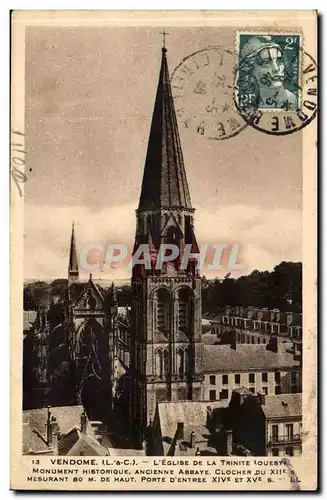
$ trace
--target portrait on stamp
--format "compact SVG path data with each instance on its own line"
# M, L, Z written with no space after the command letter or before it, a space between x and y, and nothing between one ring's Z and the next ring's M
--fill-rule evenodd
M299 104L299 75L300 35L281 35L239 34L239 102L240 106L248 105L262 109L271 108L285 110L296 109Z

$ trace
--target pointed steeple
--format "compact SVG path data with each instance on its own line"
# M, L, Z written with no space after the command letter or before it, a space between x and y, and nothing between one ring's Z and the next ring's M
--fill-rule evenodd
M78 260L77 258L76 243L75 234L74 223L73 221L72 228L71 240L70 249L69 263L68 270L68 283L70 284L79 280Z
M151 126L139 205L139 210L145 210L161 208L170 208L174 207L191 208L191 201L186 176L176 116L174 105L166 56L167 50L163 47L160 73Z

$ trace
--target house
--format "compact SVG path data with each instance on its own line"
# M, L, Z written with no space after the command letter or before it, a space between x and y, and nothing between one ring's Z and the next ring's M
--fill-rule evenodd
M203 368L204 372L203 391L203 399L208 401L229 400L233 390L243 386L254 393L259 392L269 395L284 393L294 393L301 392L302 388L300 362L294 355L292 343L279 343L276 336L271 338L269 344L236 344L235 342L230 345L203 345Z
M211 403L203 401L187 401L181 402L175 401L157 402L154 420L151 427L152 435L152 455L180 456L211 455L227 455L228 432L226 432L226 418L228 407L228 401L222 401Z
M23 454L30 455L43 455L76 456L80 455L91 456L102 456L109 455L109 450L100 444L101 436L96 433L101 425L101 422L90 422L87 417L82 406L71 406L67 407L52 407L23 411Z
M242 307L238 306L234 307L226 306L216 317L210 320L212 332L222 341L232 332L234 333L236 342L241 343L253 343L255 344L268 343L271 335L278 335L279 339L287 341L294 337L302 339L302 314L290 312L282 312L277 309L270 310L266 308Z
M267 396L262 394L254 394L244 387L233 391L229 407L229 420L233 433L234 447L240 446L251 451L254 455L261 456L300 456L302 449L302 394L284 394Z

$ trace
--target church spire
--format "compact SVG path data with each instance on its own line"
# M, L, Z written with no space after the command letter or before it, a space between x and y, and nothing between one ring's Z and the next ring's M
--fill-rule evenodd
M72 228L71 240L70 249L69 263L68 270L68 283L70 284L76 281L78 281L79 277L78 263L76 247L75 230L74 226L74 222L73 221Z
M191 201L186 176L174 104L171 87L166 55L167 50L164 44L162 51L162 56L160 73L151 126L139 205L139 210L149 210L161 208L191 208Z

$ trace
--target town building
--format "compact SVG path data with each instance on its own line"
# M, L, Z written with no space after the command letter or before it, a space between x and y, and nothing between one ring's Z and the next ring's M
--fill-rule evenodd
M271 335L278 335L281 341L289 341L295 339L302 342L302 314L290 312L281 312L277 309L271 310L267 308L239 307L233 307L227 306L214 318L210 320L212 331L222 341L229 342L230 335L233 333L237 343L250 343L254 344L267 343Z
M156 455L178 456L215 455L223 456L232 454L232 447L231 432L228 428L228 401L225 400L217 402L210 403L203 401L194 401L176 402L170 401L157 403L156 410L152 427L152 447L151 454Z
M229 418L231 428L233 432L233 437L234 445L241 447L247 450L252 454L259 456L299 456L302 451L302 394L283 394L267 396L263 394L254 394L244 387L241 387L233 391L229 406L230 411Z
M279 343L276 336L270 344L253 345L249 344L215 345L203 345L203 368L204 372L203 391L203 397L204 401L229 400L233 390L243 386L253 393L261 392L267 395L272 395L286 393L297 393L302 391L302 382L300 361L294 355L292 343Z
M74 456L105 456L109 455L109 450L101 445L101 436L99 433L101 422L90 422L82 406L73 406L65 407L58 407L29 410L23 412L23 454L44 456L45 455Z
M41 408L48 405L61 406L83 404L89 417L93 420L107 421L110 417L114 402L112 391L115 380L115 361L119 360L128 367L130 360L130 319L127 312L118 311L118 303L114 283L108 291L95 284L91 274L87 282L80 281L79 274L75 230L73 224L70 245L68 271L68 283L56 301L51 301L38 310L36 318L24 341L24 374L25 386L24 395L25 401L24 408Z

